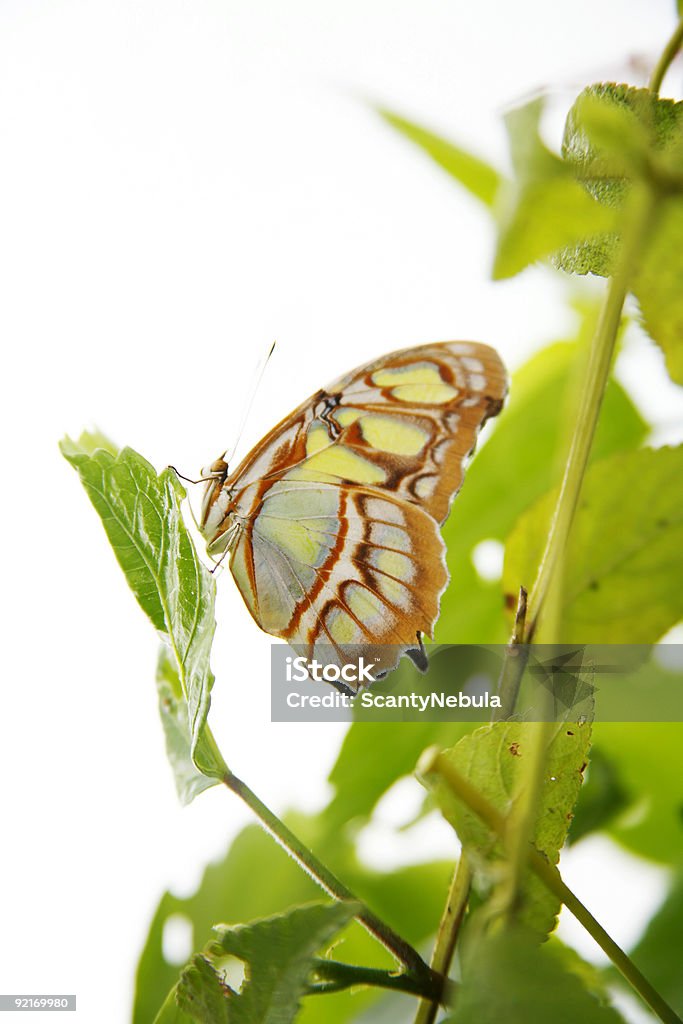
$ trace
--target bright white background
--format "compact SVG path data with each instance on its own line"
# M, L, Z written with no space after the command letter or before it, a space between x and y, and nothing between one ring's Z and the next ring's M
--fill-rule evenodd
M365 101L372 97L433 126L502 165L506 156L500 116L505 104L547 87L561 110L588 79L628 76L630 57L652 63L673 26L674 0L587 0L473 4L458 0L291 0L1 0L0 19L0 328L3 341L3 680L1 721L0 992L77 992L81 1022L126 1022L134 969L150 915L166 886L184 894L248 816L234 800L214 790L180 811L164 755L153 682L157 640L135 605L75 475L56 452L59 436L96 424L120 444L131 443L159 467L172 462L191 474L231 444L254 366L274 337L280 344L257 396L246 439L250 444L293 405L334 375L390 348L454 336L494 342L511 366L570 326L559 285L540 269L504 285L489 283L492 231L474 203L376 118ZM268 639L255 628L226 572L220 582L212 726L231 765L273 806L318 806L341 731L269 724ZM614 852L607 877L595 877L603 852L586 843L567 863L569 878L623 943L634 939L633 903L648 905L664 880ZM624 376L647 385L663 425L680 414L680 401L666 382L657 351L643 348L621 367ZM390 826L412 810L398 799L385 801L385 824L366 837L363 849L374 861L401 855ZM453 849L450 834L433 825L402 841L425 857ZM619 889L629 890L628 916Z

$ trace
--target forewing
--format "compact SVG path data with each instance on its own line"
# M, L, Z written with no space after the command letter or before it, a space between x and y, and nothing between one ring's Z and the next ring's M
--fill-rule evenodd
M474 448L478 432L485 421L500 410L507 389L506 373L497 353L488 346L464 341L429 345L390 354L331 385L329 390L339 403L327 417L343 428L336 442L371 464L380 480L372 482L404 499L421 506L439 523L443 522L463 479L465 461ZM329 445L308 461L307 470L313 472L330 467L333 472L338 450Z

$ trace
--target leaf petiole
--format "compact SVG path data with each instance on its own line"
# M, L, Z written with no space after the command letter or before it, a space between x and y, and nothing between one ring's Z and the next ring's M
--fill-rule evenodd
M649 82L648 87L655 95L659 94L664 78L671 64L683 46L683 17L679 22L660 57L653 71Z

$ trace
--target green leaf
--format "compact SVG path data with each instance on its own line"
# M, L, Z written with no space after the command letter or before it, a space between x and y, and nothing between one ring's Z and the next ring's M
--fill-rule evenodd
M176 1001L176 988L175 984L173 988L168 994L159 1012L153 1019L153 1024L193 1024L193 1018L189 1016L181 1010Z
M652 643L683 618L683 589L681 585L680 554L683 543L683 494L676 484L683 473L683 447L645 450L617 455L594 464L588 471L564 563L559 631L562 643ZM519 520L507 543L503 584L507 592L515 595L520 584L529 586L534 580L557 497L554 490L529 509Z
M588 834L603 829L631 804L630 793L623 782L617 766L595 745L592 750L588 773L581 790L572 821L568 841L573 844Z
M198 891L185 899L168 892L163 895L151 924L148 936L138 964L133 1024L149 1024L178 977L178 967L165 959L163 952L163 937L167 922L178 915L192 927L192 952L199 952L209 939L213 925L218 921L240 921L286 909L293 904L315 898L319 891L311 879L302 872L279 846L258 826L250 825L235 838L223 859L206 867Z
M399 778L412 775L421 752L432 744L446 743L450 730L459 728L459 723L417 722L353 722L347 732L328 780L335 788L334 796L323 813L326 826L331 829L344 827L351 821L368 818L379 799Z
M500 722L485 726L466 736L444 754L453 766L500 812L507 815L522 782L526 756L533 742L531 731L540 727L536 722ZM591 729L589 724L580 725L565 722L554 725L544 760L543 779L536 822L532 837L533 844L553 864L557 864L581 785L590 745ZM461 842L472 854L474 863L480 867L479 884L485 890L491 882L490 864L500 859L502 848L500 841L493 836L485 823L462 803L444 781L428 776L424 783L434 789L444 815L455 829ZM524 900L519 919L531 928L536 935L544 937L554 928L561 904L535 875L528 873L523 886Z
M608 83L590 86L580 94L567 117L562 148L563 154L580 179L584 188L603 206L620 212L633 180L647 180L651 187L653 173L665 173L668 162L679 147L683 122L683 104L655 97L649 90ZM557 264L568 272L583 274L590 272L604 277L612 271L618 244L618 233L611 233L600 239L570 247L557 256Z
M83 431L76 442L67 436L60 442L60 449L65 458L70 460L70 456L77 456L84 453L91 456L99 449L107 450L114 458L120 453L117 445L103 433L96 428L92 431Z
M297 1015L316 952L349 922L358 908L357 904L335 903L320 903L296 908L284 914L234 927L216 926L217 937L208 947L204 956L196 956L181 975L176 996L180 1008L202 1024L290 1024ZM210 961L218 962L227 956L237 957L245 963L245 980L238 994L221 981Z
M683 1014L683 972L681 968L681 953L683 949L683 870L675 878L665 901L649 923L644 934L630 955L644 975L654 987L679 1015Z
M595 314L593 310L583 318L579 343L562 342L546 347L513 375L509 398L485 444L478 450L468 470L466 483L455 501L442 531L447 547L447 559L451 582L443 597L435 637L436 642L461 643L506 643L509 635L500 580L485 580L477 573L471 553L480 542L492 540L504 543L518 518L560 478L568 428L575 410L575 393L583 366L582 352L592 334ZM591 458L596 460L616 452L638 448L645 436L647 427L619 383L609 380Z
M660 116L674 109L672 104L655 99L649 90L601 84L588 87L580 94L567 116L562 147L563 155L579 175L586 188L605 205L620 206L627 191L627 181L647 175L650 155L653 150L666 145L669 135L668 116L663 121Z
M502 180L501 175L492 166L449 141L389 110L380 108L378 112L386 122L430 156L434 161L476 198L489 207L493 205Z
M165 736L167 757L172 767L179 800L184 805L188 804L200 793L216 784L217 780L201 773L196 767L191 755L191 738L188 718L187 703L183 694L176 661L166 646L162 646L159 653L156 680L160 715Z
M683 198L671 198L660 203L656 221L648 243L645 257L633 287L634 294L638 300L642 317L642 324L649 335L662 349L670 377L678 384L683 384L683 268L681 258L683 250Z
M575 949L564 944L555 933L549 937L548 941L543 948L551 955L554 960L570 974L576 975L583 987L601 1003L609 1002L609 981L603 970L583 959Z
M318 887L260 827L248 826L235 838L224 859L207 866L197 892L183 899L167 892L158 905L138 966L133 1024L149 1024L178 978L178 967L164 959L163 938L167 922L180 915L191 927L193 952L198 953L210 938L212 926L219 920L235 923L280 912L321 895ZM436 930L453 865L445 862L420 864L384 873L371 871L358 863L349 839L339 828L327 828L321 819L289 815L285 822L350 886L353 891L413 944L419 946ZM301 1024L345 1024L381 998L375 990L368 990L344 992L306 1001L301 1012ZM355 921L345 930L341 950L346 961L393 970L394 959ZM398 996L405 1004L409 1005L409 996ZM413 897L415 892L421 893L417 904Z
M235 994L221 979L209 961L201 955L196 955L182 972L178 983L173 992L174 998L181 1011L193 1021L197 1021L201 1024L228 1024L232 1021L258 1021L257 1017L240 1016L240 998L230 999Z
M448 1020L454 1024L526 1024L531 1021L558 1024L623 1024L623 1018L612 1008L602 1004L588 992L576 974L566 970L551 948L537 945L532 934L517 928L491 936L475 946L466 960L461 987L457 995L456 1014Z
M562 152L582 180L585 188L603 207L619 214L631 184L635 181L645 182L659 199L653 223L631 289L639 302L644 328L663 350L671 378L683 384L683 270L679 256L683 245L683 103L654 96L649 90L611 84L593 85L581 94L568 115ZM557 263L563 270L581 274L592 273L605 276L612 271L619 245L618 225L601 238L569 246L557 256Z
M649 90L611 83L600 83L588 87L580 94L567 116L562 147L564 157L580 178L586 188L602 205L620 207L628 190L629 183L637 178L652 180L676 168L671 158L678 156L683 126L683 103L657 97Z
M356 830L369 817L379 799L399 779L409 777L419 794L420 788L414 777L415 766L423 750L432 745L449 746L459 737L466 734L488 717L482 712L479 723L442 721L408 722L375 722L355 721L347 732L329 779L336 792L323 813L324 827L333 832L350 824ZM444 687L457 687L458 680L463 686L475 673L485 671L483 653L476 648L462 649L455 665L450 659L446 665L430 645L430 677L437 688L441 673L445 673ZM392 674L388 684L392 695L414 692L415 686L420 686L421 677L409 659L405 659ZM378 682L377 687L381 693L383 684Z
M206 726L214 677L208 664L215 625L214 613L215 585L210 573L201 564L180 512L180 503L185 493L175 473L168 468L158 475L146 459L127 447L118 454L96 446L98 439L84 434L77 445L68 438L61 444L62 453L76 470L102 522L117 559L138 602L173 653L183 694L186 700L193 760L201 772L215 779L221 779L227 770Z
M683 863L683 786L681 782L681 752L683 748L683 722L608 722L594 724L595 746L612 764L630 798L628 809L607 824L609 835L638 855L676 866ZM671 682L680 687L680 675L670 674Z
M554 254L572 243L613 230L615 223L614 211L600 204L576 181L571 167L546 147L540 137L539 124L543 106L539 99L509 113L506 119L513 164L516 175L515 182L508 190L501 214L498 243L492 275L497 279L513 276L530 264Z

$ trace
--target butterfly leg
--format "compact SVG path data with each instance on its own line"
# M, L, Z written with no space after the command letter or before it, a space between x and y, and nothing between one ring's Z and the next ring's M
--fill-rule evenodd
M339 425L330 415L339 404L341 396L340 394L328 394L323 392L324 397L322 410L318 413L317 418L323 422L326 427L331 440L335 440L341 435L341 429Z

